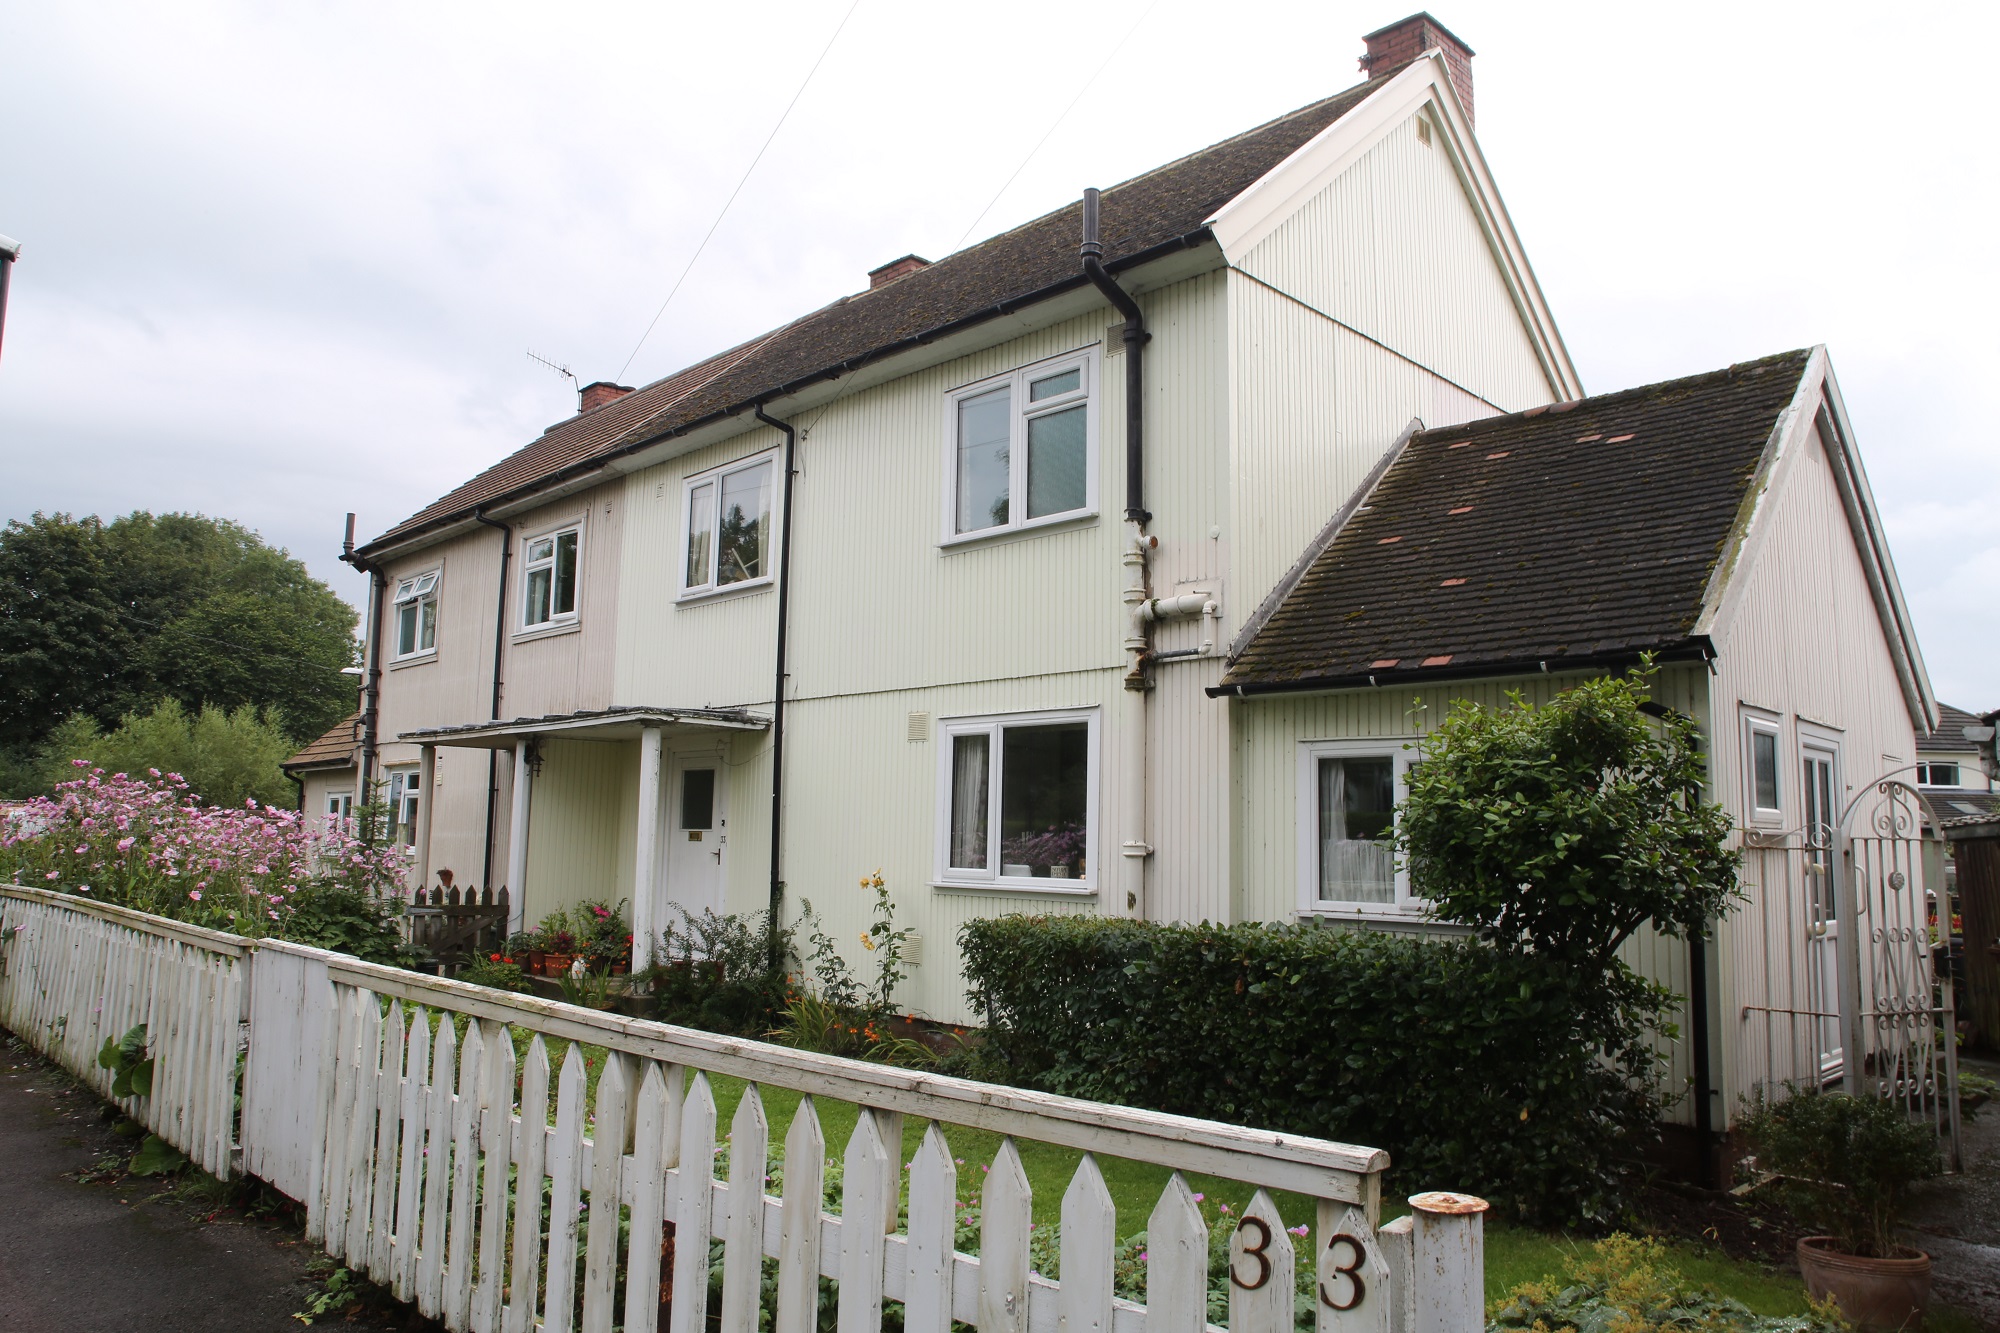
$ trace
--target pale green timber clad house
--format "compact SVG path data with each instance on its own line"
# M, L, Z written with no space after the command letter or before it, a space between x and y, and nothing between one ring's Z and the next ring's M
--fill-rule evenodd
M586 897L630 900L641 941L684 909L816 911L858 964L873 899L856 881L879 868L919 943L898 1003L940 1020L968 1019L955 940L967 920L1017 911L1122 914L1155 921L1312 920L1347 927L1431 930L1395 881L1325 898L1319 758L1349 756L1359 803L1455 696L1497 699L1513 683L1536 697L1642 650L1613 627L1590 652L1427 666L1426 654L1338 680L1301 659L1287 688L1249 687L1260 635L1287 617L1312 619L1308 575L1415 441L1456 426L1582 400L1582 387L1473 133L1470 49L1422 13L1369 36L1363 83L1102 192L1091 250L1081 202L940 260L886 263L866 289L649 386L589 385L578 414L352 553L375 579L361 720L300 768L311 812L381 782L427 882L508 886L519 921ZM1856 781L1930 729L1935 710L1869 502L1847 437L1828 455L1816 427L1824 402L1846 428L1823 352L1800 355L1726 501L1691 603L1702 623L1675 629L1662 695L1715 730L1718 800L1739 801L1739 701L1791 752L1802 725L1849 736ZM1820 571L1851 662L1808 708L1781 590L1803 564ZM1730 1012L1739 968L1724 934L1708 974L1717 1107L1756 1078ZM1685 988L1687 952L1642 945L1637 961ZM1762 600L1778 604L1752 630L1738 624ZM1644 525L1624 545L1645 560Z

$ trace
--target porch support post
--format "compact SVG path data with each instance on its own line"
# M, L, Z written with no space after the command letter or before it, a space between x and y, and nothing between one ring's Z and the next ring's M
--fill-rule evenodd
M526 901L526 877L531 780L530 741L522 739L514 747L514 775L509 826L509 843L506 886L510 893L510 930L517 931L524 927Z
M413 833L414 867L414 887L420 890L429 888L431 863L431 831L434 825L433 804L435 788L435 745L421 745L418 782L417 825Z
M652 963L654 938L662 928L655 915L656 895L655 872L658 853L659 806L663 731L656 726L642 729L640 742L633 898L633 943L632 969L635 974Z

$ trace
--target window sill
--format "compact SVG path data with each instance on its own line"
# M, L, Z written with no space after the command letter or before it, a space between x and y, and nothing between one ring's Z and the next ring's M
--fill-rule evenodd
M934 890L956 893L972 893L1002 896L1042 896L1062 898L1096 897L1097 887L1087 882L1074 882L1077 887L1063 887L1061 881L1030 879L1026 877L1008 877L1004 880L960 881L935 880L930 884Z
M676 606L682 606L726 600L743 595L767 590L774 586L774 579L768 577L731 584L718 588L706 588L682 593L676 600Z
M576 632L581 628L580 618L572 618L567 620L538 626L518 631L512 636L512 642L518 643L554 637Z
M1299 917L1323 917L1344 920L1381 921L1401 923L1424 922L1431 921L1425 915L1427 904L1416 902L1388 904L1371 904L1322 902L1296 910Z
M437 654L434 649L426 652L393 659L389 664L388 670L394 671L406 668L434 663L437 659Z
M1020 524L949 536L939 542L939 549L945 553L1000 544L1042 535L1052 531L1076 529L1092 525L1100 518L1097 510L1089 509L1033 520Z

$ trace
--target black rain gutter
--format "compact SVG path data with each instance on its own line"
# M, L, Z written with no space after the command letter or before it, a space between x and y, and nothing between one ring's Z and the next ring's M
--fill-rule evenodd
M768 414L762 401L755 405L755 419L784 433L784 487L780 523L777 579L775 673L772 718L772 772L770 873L767 942L769 965L774 972L783 969L781 919L784 887L782 857L784 708L787 683L787 643L790 557L792 546L793 499L797 434L795 427Z
M505 636L509 564L511 556L511 525L487 517L483 509L476 509L472 516L477 523L499 530L503 534L497 596L495 637L493 655L490 717L496 723L500 717L503 681L502 671ZM483 863L484 882L490 889L493 872L493 857L497 796L498 749L490 749Z
M1542 674L1638 665L1646 656L1659 663L1712 662L1716 654L1708 636L1694 636L1677 643L1652 649L1632 649L1603 653L1473 662L1460 666L1381 671L1334 677L1312 677L1286 681L1215 685L1204 690L1211 698L1250 698L1271 695L1330 691L1357 688L1385 688L1447 680Z
M1080 249L1081 268L1089 280L1126 319L1122 333L1126 363L1126 520L1143 525L1151 518L1144 505L1144 432L1143 363L1140 351L1150 336L1146 331L1143 313L1134 298L1117 284L1102 262L1103 248L1100 238L1100 191L1094 187L1085 189L1082 204L1083 240Z
M974 313L843 360L676 427L640 437L523 486L480 502L485 510L600 469L607 463L750 411L824 381L834 380L894 355L916 349L982 324L1065 294L1091 281L1081 273L1017 297L1005 299ZM1214 238L1205 226L1103 266L1111 274L1137 268L1183 250L1195 249ZM395 537L396 545L464 520L466 509L440 516Z
M362 755L357 796L361 805L370 804L370 790L378 749L379 703L381 676L380 649L382 617L387 578L380 567L356 552L353 540L355 516L351 511L346 517L346 527L341 560L370 577L370 602L368 612L368 650L364 681L362 719Z

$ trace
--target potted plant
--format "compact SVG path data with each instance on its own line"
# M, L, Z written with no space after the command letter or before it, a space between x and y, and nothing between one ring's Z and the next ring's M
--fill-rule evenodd
M578 936L578 951L591 971L614 973L628 973L632 944L632 935L624 913L625 904L622 900L614 906L606 901L585 900L572 910L570 917Z
M541 975L560 976L567 972L577 949L577 940L568 914L561 908L543 917L538 931L542 946Z
M1936 1139L1931 1128L1912 1122L1903 1107L1893 1101L1805 1090L1775 1102L1759 1102L1740 1126L1761 1170L1778 1173L1780 1194L1805 1223L1826 1233L1800 1239L1797 1254L1808 1290L1816 1299L1833 1299L1847 1318L1862 1330L1913 1327L1922 1318L1930 1290L1931 1260L1926 1253L1900 1244L1895 1237L1913 1185L1941 1169Z

